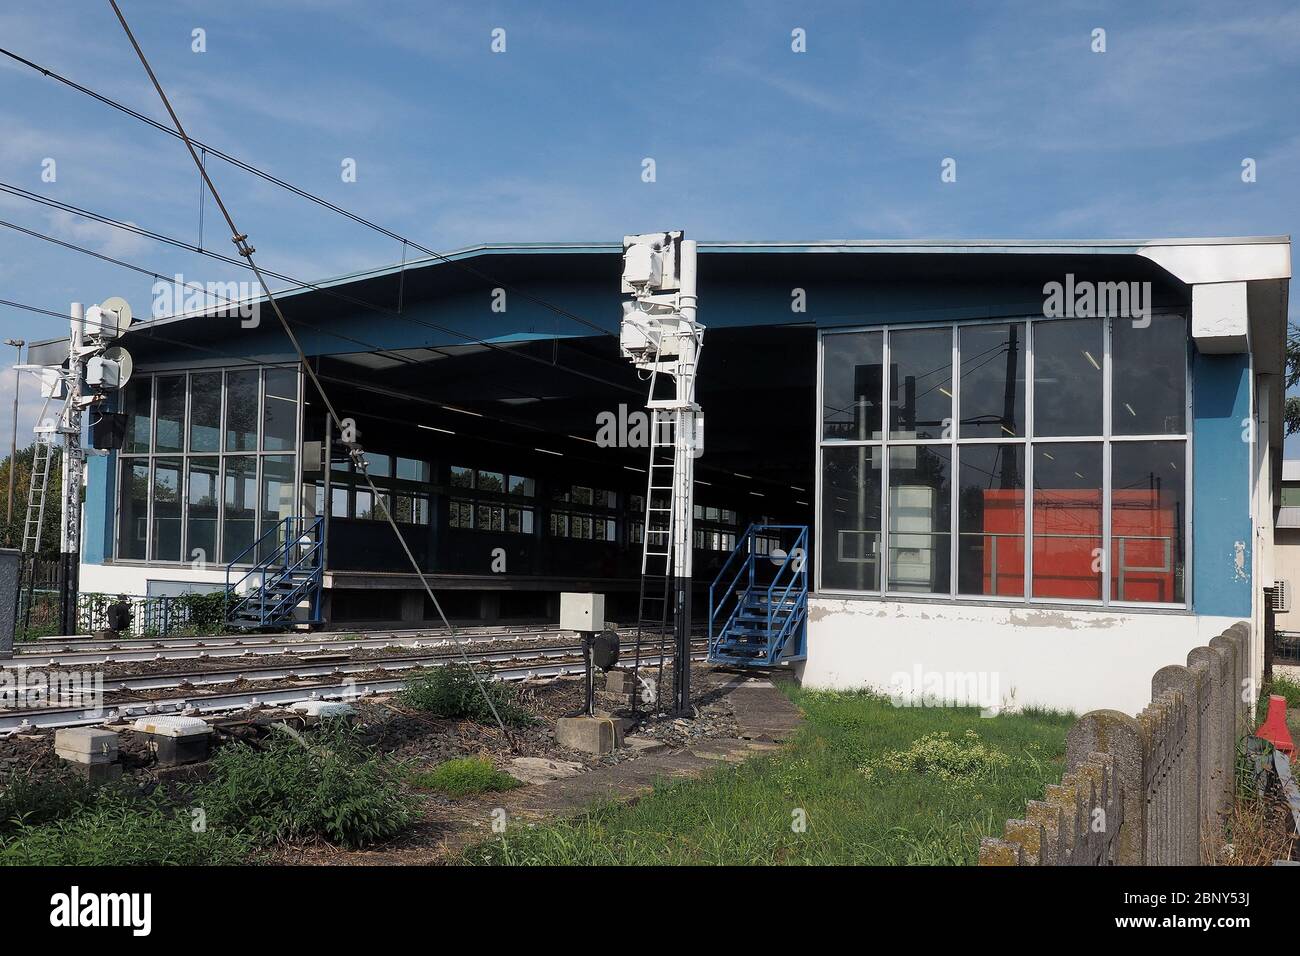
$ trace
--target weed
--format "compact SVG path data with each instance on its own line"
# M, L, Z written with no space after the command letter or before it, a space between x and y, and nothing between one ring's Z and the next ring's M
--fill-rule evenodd
M496 723L484 695L490 698L503 723L509 726L521 726L534 723L535 719L517 702L515 691L503 682L483 681L481 689L470 668L462 664L448 664L423 672L408 679L401 699L406 705L439 717L454 719L466 719L485 724Z
M1006 754L984 744L974 730L967 729L959 740L953 740L948 730L925 735L903 750L889 751L863 764L859 769L868 779L878 773L931 775L948 782L967 781L1010 768L1012 761Z
M403 768L391 759L367 753L354 730L342 722L326 724L310 739L288 734L273 735L264 751L239 742L223 748L213 757L211 779L194 791L194 803L205 810L209 824L245 830L258 843L318 838L347 848L358 848L388 839L408 826L412 815L411 802L402 794L399 784Z
M498 770L486 758L457 758L442 763L430 771L412 775L410 782L414 788L436 791L454 797L486 792L504 791L520 786L520 782L508 774Z
M95 788L66 769L52 774L39 776L32 773L15 773L6 778L0 786L0 841L15 830L39 825L74 815L92 802Z
M247 862L253 847L249 839L236 828L194 828L192 815L167 803L160 794L145 798L134 797L124 791L104 789L85 808L41 825L20 826L0 848L0 864L29 866L212 865L232 865Z

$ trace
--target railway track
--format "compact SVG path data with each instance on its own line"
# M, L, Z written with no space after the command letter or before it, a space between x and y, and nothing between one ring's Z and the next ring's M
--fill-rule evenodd
M285 688L260 689L226 694L210 694L91 707L79 706L46 706L0 711L0 734L40 729L101 724L111 720L168 712L215 713L261 706L283 706L311 699L351 698L396 692L404 686L406 677L355 682L334 680ZM241 670L235 669L122 678L105 681L105 688L121 692L210 687L233 682L287 680L384 670L406 670L461 662L460 653L390 659ZM493 667L488 676L494 680L518 680L583 672L580 645L572 644L541 648L468 653L471 662L485 664L510 663L508 667ZM692 660L703 660L706 649L703 640L694 642ZM658 667L659 657L642 658L644 668ZM662 658L665 664L674 656L670 652ZM532 663L517 663L521 658Z
M43 637L14 647L15 656L31 655L36 656L50 652L183 648L202 646L276 646L325 641L347 641L389 639L426 639L430 640L477 637L481 635L498 635L503 637L548 636L569 633L554 626L510 626L504 627L484 625L457 629L454 635L445 628L437 627L359 631L290 632L278 633L238 633L198 636L166 636L102 639L79 636L70 637L58 636Z
M354 650L390 647L454 647L457 642L468 645L496 642L519 642L566 636L573 632L550 631L486 632L450 636L416 632L408 634L385 634L374 637L354 639L276 642L272 641L238 641L227 643L198 641L178 646L147 644L143 646L100 645L93 650L74 648L70 649L22 648L12 659L0 662L0 667L29 668L86 664L104 664L159 660L182 660L349 652Z

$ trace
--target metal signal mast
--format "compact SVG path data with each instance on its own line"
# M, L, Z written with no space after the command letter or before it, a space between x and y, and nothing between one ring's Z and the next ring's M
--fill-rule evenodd
M108 344L125 332L133 318L127 301L115 296L86 310L77 302L70 307L70 328L67 361L49 365L31 364L16 367L38 374L45 399L64 399L57 422L40 421L36 427L37 447L23 543L25 553L30 545L33 564L39 547L40 527L44 512L50 445L58 439L62 446L62 497L60 547L60 634L74 634L77 626L77 603L81 532L81 488L87 452L82 443L84 410L104 403L110 394L125 385L131 374L133 361L125 349ZM42 469L38 491L37 468ZM30 500L31 493L40 495L36 501Z
M670 630L674 637L673 672L673 712L682 716L691 714L690 659L694 461L703 451L703 416L695 398L696 375L705 328L697 322L696 242L683 240L681 231L625 236L622 290L634 299L624 302L619 344L624 357L649 374L650 445L636 661L639 670L642 639L646 631L659 633L660 688L666 637ZM672 385L661 397L656 389L660 374Z

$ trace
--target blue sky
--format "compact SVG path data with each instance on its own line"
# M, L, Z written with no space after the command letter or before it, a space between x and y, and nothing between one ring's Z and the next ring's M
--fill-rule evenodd
M1082 238L1292 234L1300 209L1300 9L1292 3L675 3L446 3L333 0L118 0L192 135L439 250L484 241L613 239L631 231L681 227L699 239L949 238ZM198 234L198 177L181 143L9 61L0 64L0 181L192 241ZM400 260L400 245L216 161L213 176L265 267L309 280ZM164 115L106 0L8 4L0 14L0 44L159 119ZM148 311L150 280L0 228L0 297L58 311L118 293ZM0 194L0 217L193 282L247 278L212 261ZM0 336L39 339L62 334L59 321L0 307ZM225 253L233 248L207 205L206 245ZM940 182L940 162L957 160L957 181ZM28 383L20 437L37 409ZM1241 161L1256 160L1257 182L1241 182ZM806 30L807 53L790 50L795 28ZM207 52L192 52L192 30L205 30ZM1090 49L1095 28L1106 30L1106 53ZM640 178L645 157L656 161L656 182ZM505 29L505 53L490 50L495 28ZM4 375L0 409L12 401L12 375ZM356 160L356 182L341 179L343 160ZM46 159L55 160L56 182L40 179Z

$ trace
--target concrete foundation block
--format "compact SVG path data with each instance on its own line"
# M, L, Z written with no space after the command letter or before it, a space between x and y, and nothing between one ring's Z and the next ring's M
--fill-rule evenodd
M108 763L116 760L119 752L119 736L116 732L103 730L98 728L64 728L56 731L55 738L55 749L59 756L69 760L84 763Z
M209 757L213 732L210 726L199 717L166 716L139 718L133 728L144 737L148 747L155 755L158 765L162 767L174 767L205 760Z
M556 740L560 746L573 750L600 755L610 753L616 748L622 746L623 738L622 726L609 718L581 716L561 718L556 723Z
M629 671L617 669L612 669L606 672L606 685L604 689L607 693L614 695L630 695L636 690L636 680L634 675Z
M73 761L67 761L67 765L70 770L90 783L96 785L110 783L121 779L123 775L123 769L121 764L117 762L103 763L84 763Z

